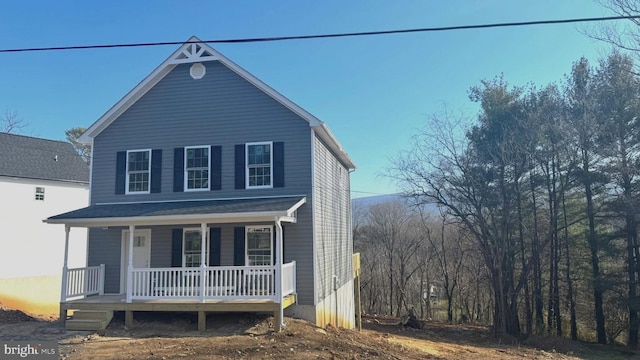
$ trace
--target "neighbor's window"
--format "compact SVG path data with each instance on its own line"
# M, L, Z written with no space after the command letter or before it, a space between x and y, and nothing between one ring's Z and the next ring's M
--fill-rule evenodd
M264 142L262 143L250 143L246 145L247 163L247 188L253 188L272 187L272 165L273 161L272 156L272 142Z
M183 235L183 267L196 267L201 266L201 254L202 238L200 229L185 229ZM206 254L208 254L208 245L206 248ZM208 258L208 255L205 255L205 258Z
M127 180L126 188L128 194L133 193L149 193L149 188L151 161L151 150L132 150L127 152Z
M273 245L271 227L247 227L246 234L246 239L247 265L252 266L270 266L272 263L272 243Z
M44 201L45 189L44 187L36 187L35 190L35 200Z
M185 191L204 190L208 190L210 181L210 146L204 146L202 147L185 147Z

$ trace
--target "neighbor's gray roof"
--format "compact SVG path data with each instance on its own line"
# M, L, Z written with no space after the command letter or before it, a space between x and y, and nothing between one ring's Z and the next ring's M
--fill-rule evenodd
M5 176L36 179L54 180L85 183L89 183L89 167L75 151L70 143L61 141L50 140L6 133L0 133L0 176Z
M164 217L198 215L210 215L214 218L222 214L236 214L282 212L293 211L306 200L304 196L293 196L289 197L215 200L197 201L162 202L145 203L105 204L95 205L50 217L46 222L63 223L67 220L108 220L112 218L134 218Z

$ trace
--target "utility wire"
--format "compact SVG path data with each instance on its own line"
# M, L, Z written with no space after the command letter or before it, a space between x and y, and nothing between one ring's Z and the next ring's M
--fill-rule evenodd
M179 45L191 43L247 43L313 39L351 37L396 34L461 30L524 26L545 25L621 20L640 19L640 15L635 16L619 16L549 20L499 23L465 25L438 27L405 29L343 33L287 36L229 39L225 39L198 41L186 41L160 42L94 45L67 46L51 47L0 49L0 53L47 51L72 50L113 48L140 47L174 45Z

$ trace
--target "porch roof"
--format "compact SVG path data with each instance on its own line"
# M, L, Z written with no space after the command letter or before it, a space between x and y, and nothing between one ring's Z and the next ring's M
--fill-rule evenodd
M306 202L306 196L288 196L286 197L223 199L215 200L185 201L149 202L141 203L122 203L98 204L50 217L43 222L53 224L64 224L68 226L83 227L141 225L183 224L206 223L273 221L277 218L282 221L296 222L296 210Z

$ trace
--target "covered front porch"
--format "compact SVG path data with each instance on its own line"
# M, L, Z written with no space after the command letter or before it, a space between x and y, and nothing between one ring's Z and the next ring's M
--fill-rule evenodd
M207 312L233 311L273 312L276 319L275 327L278 331L283 324L283 309L296 302L296 261L283 263L283 222L296 223L296 209L306 202L304 197L275 199L193 202L190 207L183 204L166 204L158 211L158 204L150 204L143 214L124 217L95 217L90 215L106 210L98 205L50 218L49 223L65 223L65 258L63 270L61 298L61 318L66 320L68 309L125 311L126 324L132 325L134 311L197 311L199 315L199 328L203 330ZM119 270L108 264L72 269L67 267L67 255L69 247L69 234L72 227L107 228L116 229L122 233L122 257ZM250 251L250 232L257 226L246 226L246 238L243 265L223 266L211 255L220 249L210 241L220 237L220 229L216 224L252 224L261 223L262 232L255 235L258 240L269 232L268 251ZM171 266L152 265L148 257L145 263L144 252L151 254L151 239L147 238L156 227L184 227L173 230L175 246L179 234L180 256L176 262L172 253ZM105 292L105 282L119 274L120 293ZM238 207L238 212L216 212L222 207L228 210L234 206ZM180 216L172 215L172 208L180 209ZM139 212L141 204L136 204ZM185 210L194 214L184 214ZM256 207L263 211L254 211Z

